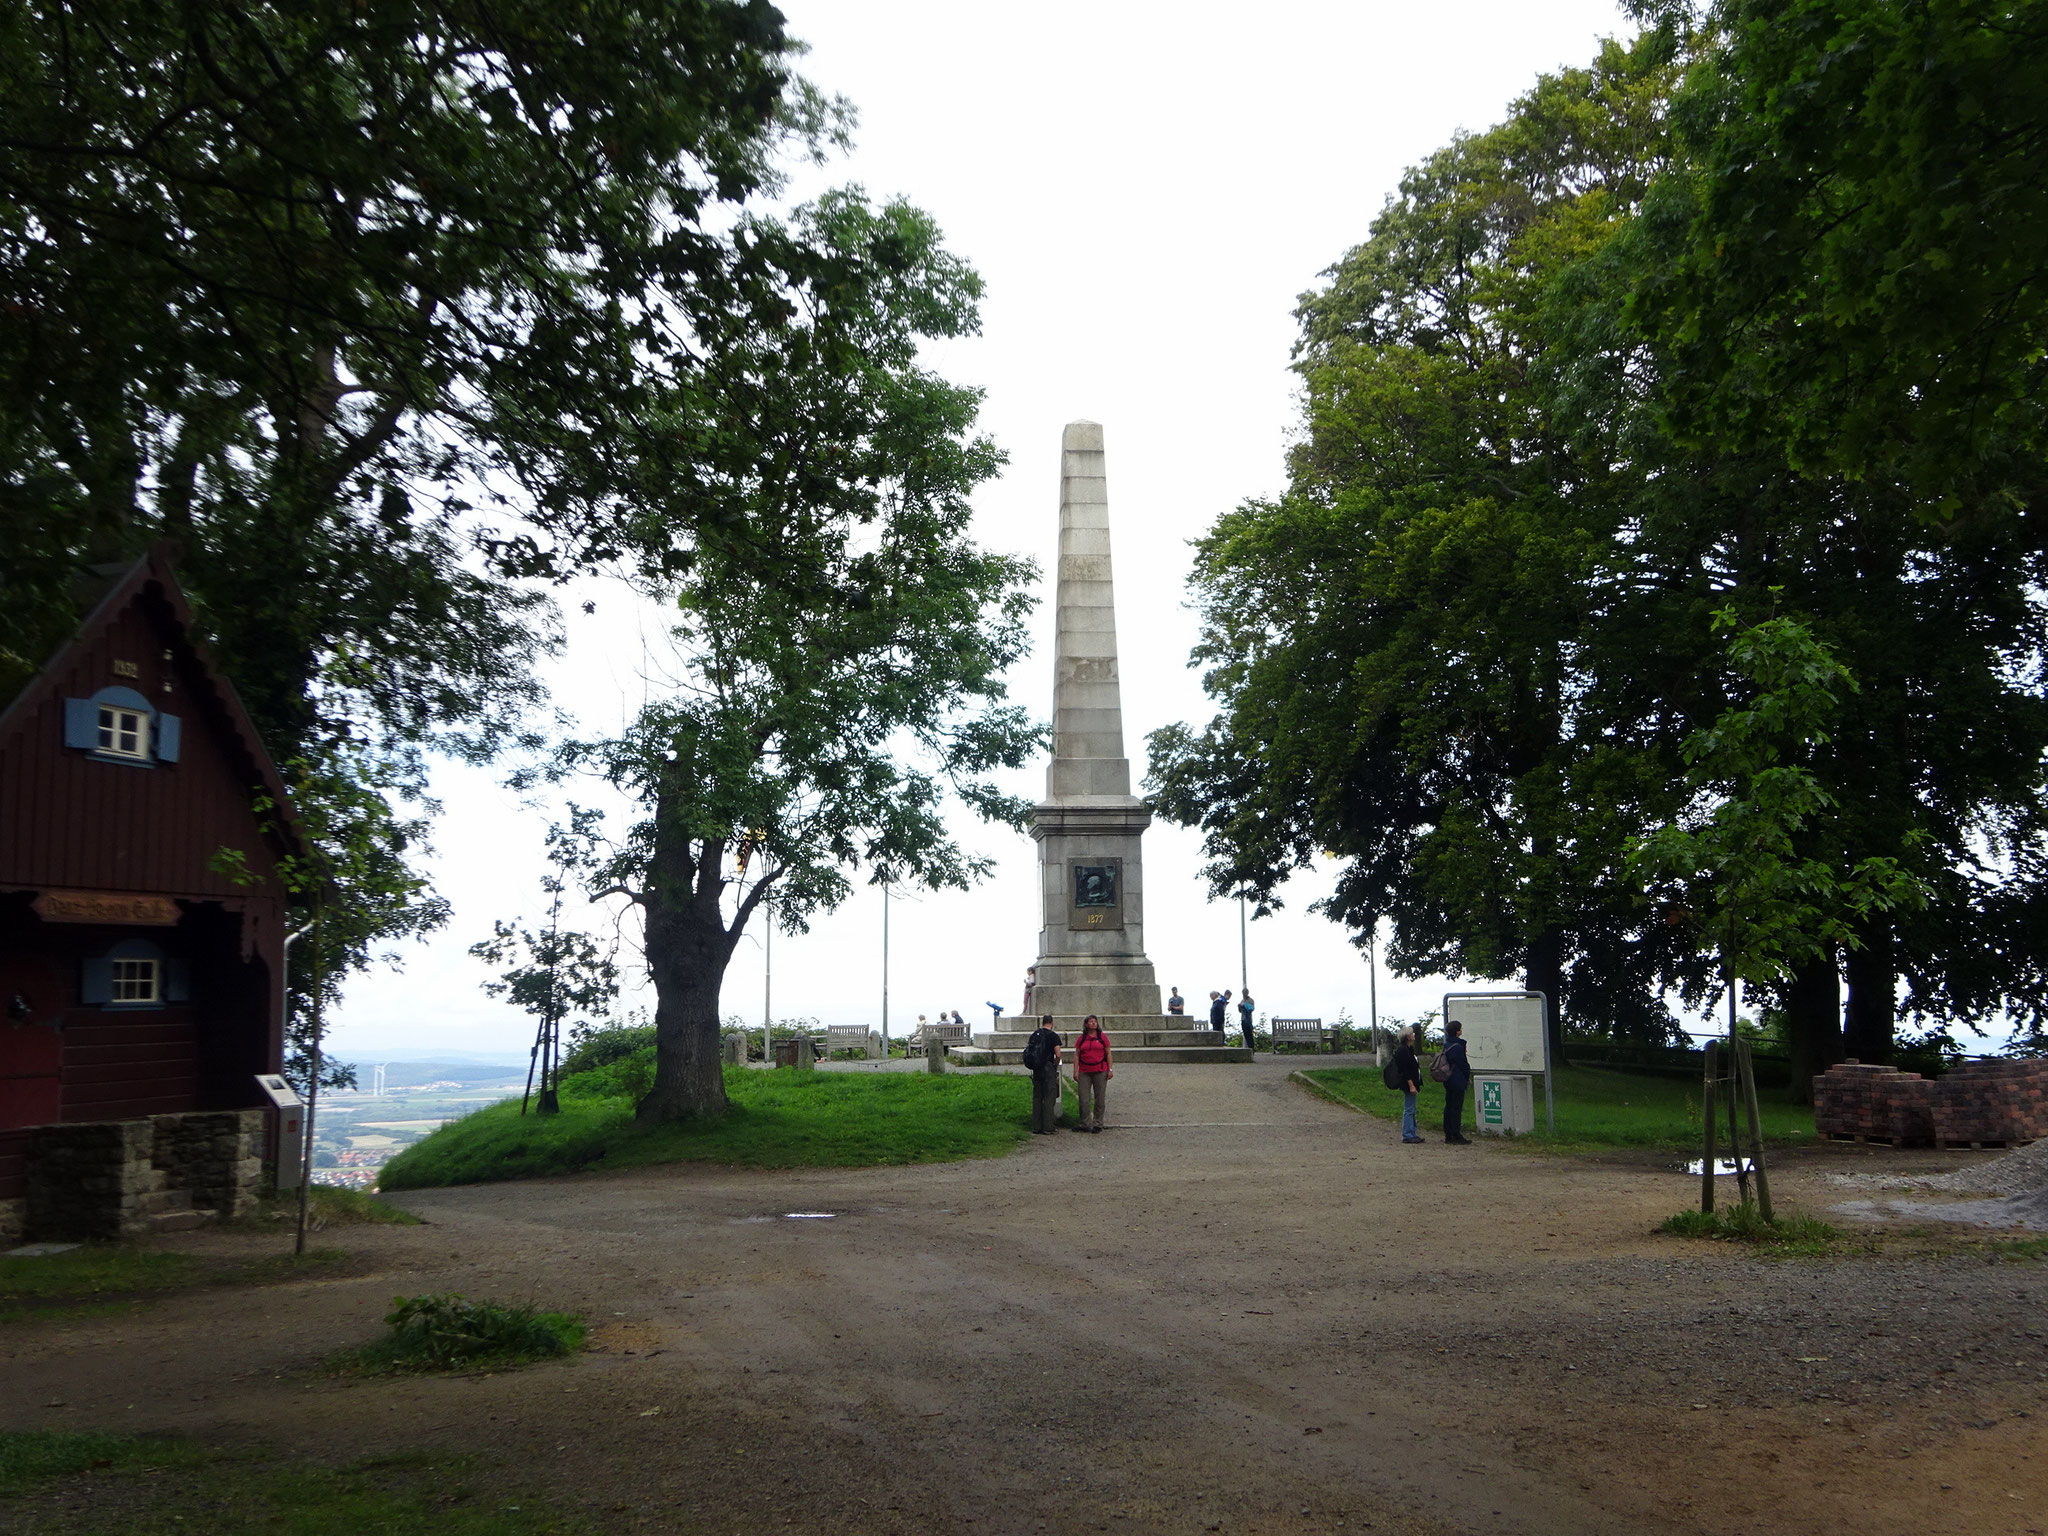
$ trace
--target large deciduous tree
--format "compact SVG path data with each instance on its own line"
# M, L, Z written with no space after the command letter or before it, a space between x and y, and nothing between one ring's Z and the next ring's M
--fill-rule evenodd
M697 335L744 309L745 257L729 235L737 205L771 182L778 143L828 131L834 113L788 73L794 46L768 0L631 0L566 8L549 0L0 0L0 696L40 663L69 618L67 583L81 567L171 535L200 614L276 754L306 763L309 794L374 762L377 788L401 795L423 785L422 748L490 751L535 697L529 664L555 637L545 598L512 578L556 576L616 550L621 465L640 470L698 446L676 423L677 381L695 375ZM379 906L385 934L437 918L416 900ZM380 834L390 856L405 857L407 822L389 815ZM336 804L376 820L386 796L341 793Z
M2048 479L2048 271L2048 6L1970 0L1931 6L1896 0L1728 1L1710 6L1644 6L1714 32L1673 105L1677 154L1648 199L1629 268L1633 327L1666 357L1656 396L1677 464L1739 457L1775 492L1752 503L1745 580L1753 594L1774 586L1785 609L1804 614L1859 681L1814 769L1837 804L1824 831L1849 856L1901 856L1926 885L1923 908L1866 913L1841 956L1848 982L1846 1051L1871 1061L1889 1058L1898 1015L1981 1023L2003 1012L2039 1028L2048 1000L2039 936L2048 920L2048 698L2048 612L2042 603L2048 544L2037 524ZM1797 1034L1833 1032L1837 962L1825 956L1784 997Z
M1562 411L1546 359L1561 323L1550 295L1561 273L1600 252L1637 205L1663 154L1662 102L1675 70L1673 49L1656 37L1631 48L1609 44L1593 67L1541 81L1498 130L1459 140L1407 175L1366 242L1300 308L1306 427L1284 499L1242 506L1199 543L1193 584L1204 621L1200 657L1222 712L1202 734L1171 727L1151 737L1154 801L1168 818L1206 828L1213 888L1271 896L1286 872L1327 849L1344 861L1328 912L1363 935L1391 916L1396 969L1500 976L1514 970L1579 1021L1657 1040L1671 1027L1655 990L1666 945L1634 912L1620 870L1628 830L1667 798L1677 742L1654 728L1614 733L1606 657L1639 648L1644 620L1626 589L1603 582L1630 515L1635 482L1620 470L1613 424Z
M1005 700L1004 670L1022 653L1030 562L978 548L969 535L969 492L998 469L1002 456L973 430L980 396L918 366L919 341L971 332L982 285L917 210L831 194L784 223L750 219L739 236L758 277L759 313L748 323L699 332L703 384L716 408L677 411L694 472L672 477L658 461L637 481L634 521L619 526L633 576L673 608L672 649L651 680L662 693L620 737L573 745L562 767L600 771L643 810L599 884L631 898L644 924L646 964L657 995L656 1079L639 1112L652 1121L714 1113L726 1105L719 1050L719 985L738 937L766 902L778 924L793 932L849 894L852 875L932 887L964 886L989 866L950 833L944 813L955 794L984 815L1020 824L1028 808L988 782L989 769L1020 766L1044 735Z

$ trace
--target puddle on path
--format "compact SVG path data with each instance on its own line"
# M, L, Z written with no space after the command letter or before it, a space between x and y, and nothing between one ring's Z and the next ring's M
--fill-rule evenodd
M1737 1162L1731 1158L1716 1158L1715 1172L1717 1177L1733 1177L1738 1173ZM1693 1177L1699 1177L1702 1172L1702 1159L1696 1159L1685 1165L1685 1173ZM1754 1159L1743 1159L1742 1171L1755 1172Z

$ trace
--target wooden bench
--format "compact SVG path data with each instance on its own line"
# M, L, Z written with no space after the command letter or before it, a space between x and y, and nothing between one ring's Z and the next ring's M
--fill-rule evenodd
M871 1032L864 1026L828 1026L825 1052L827 1060L841 1051L854 1051L865 1057L872 1051Z
M957 1024L947 1021L926 1024L912 1035L909 1044L913 1051L922 1050L929 1041L936 1040L948 1045L972 1043L970 1027L964 1023Z
M1320 1049L1326 1040L1334 1043L1335 1033L1333 1029L1326 1029L1320 1018L1307 1018L1285 1019L1275 1018L1270 1021L1270 1031L1275 1048L1284 1043L1308 1043Z

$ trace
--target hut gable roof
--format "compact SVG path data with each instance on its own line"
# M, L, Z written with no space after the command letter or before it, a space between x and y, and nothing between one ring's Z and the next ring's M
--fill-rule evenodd
M15 887L74 885L202 897L248 894L210 866L220 846L240 847L257 873L270 876L278 860L303 846L284 782L236 692L195 637L191 608L172 571L168 546L159 543L127 567L98 569L79 626L0 713L0 885ZM105 694L120 687L176 721L178 761L134 767L96 760L66 744L66 703ZM279 809L260 820L253 804L260 794Z

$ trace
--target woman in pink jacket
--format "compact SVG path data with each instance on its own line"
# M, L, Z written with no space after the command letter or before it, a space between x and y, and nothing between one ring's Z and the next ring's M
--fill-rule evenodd
M1096 1015L1090 1014L1085 1020L1074 1046L1076 1081L1079 1104L1079 1130L1100 1132L1106 1109L1106 1085L1113 1072L1109 1042Z

